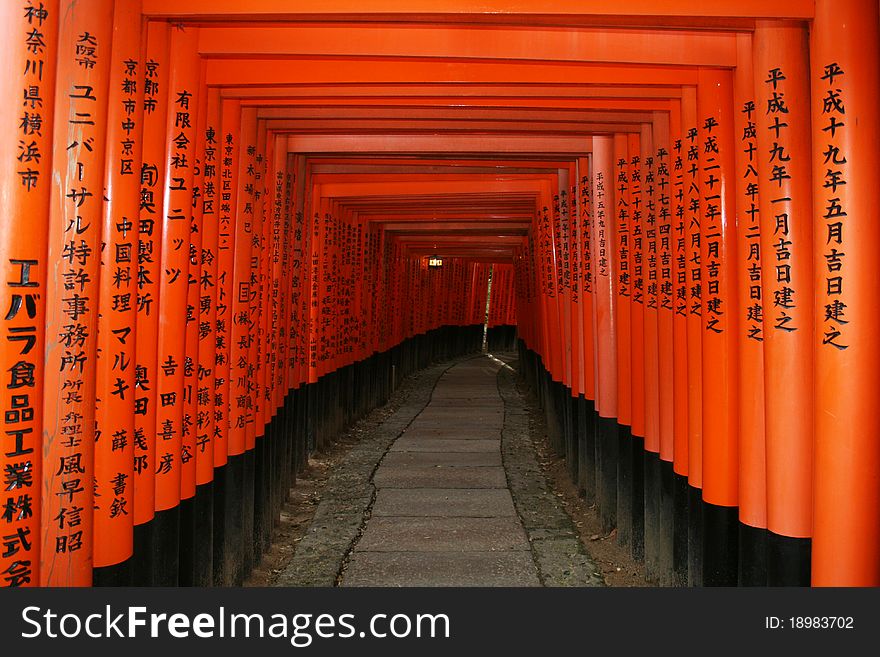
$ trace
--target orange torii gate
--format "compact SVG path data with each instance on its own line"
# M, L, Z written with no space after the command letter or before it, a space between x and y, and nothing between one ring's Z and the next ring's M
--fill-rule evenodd
M3 111L1 187L12 211L3 223L4 368L0 581L8 585L239 583L266 547L288 485L310 451L386 396L399 376L437 355L477 349L490 266L510 264L523 372L538 389L559 449L585 493L598 502L603 523L645 563L649 578L665 584L879 584L880 569L878 420L869 391L877 389L878 355L872 340L878 280L873 266L878 63L878 6L865 0L627 3L627 12L597 1L396 3L310 2L199 0L14 0L0 11L18 36L4 44L3 94L24 104ZM445 259L438 273L424 259L434 253ZM509 182L491 182L495 166Z

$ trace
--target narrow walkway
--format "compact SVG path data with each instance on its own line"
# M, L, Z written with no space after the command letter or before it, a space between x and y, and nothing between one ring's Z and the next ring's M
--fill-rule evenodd
M604 582L559 497L543 471L535 449L532 415L537 410L517 391L514 354L500 357L480 356L430 366L405 380L385 409L378 410L359 423L357 443L335 467L319 494L320 500L308 528L273 582L277 586L602 586Z
M341 583L346 586L537 586L541 583L526 533L516 511L502 463L502 429L504 425L504 404L498 390L497 376L501 363L484 357L457 363L440 377L427 405L394 443L372 478L377 491L370 518L351 555Z

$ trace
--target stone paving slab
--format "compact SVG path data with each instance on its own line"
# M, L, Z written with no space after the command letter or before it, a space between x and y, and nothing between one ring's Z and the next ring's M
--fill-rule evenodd
M496 439L500 438L501 429L477 429L466 427L460 427L428 428L423 425L410 427L403 435L409 438L439 438L457 440L477 440Z
M432 394L432 400L451 399L471 399L497 401L497 389L492 385L471 385L465 382L457 382L452 379L440 380L439 387Z
M484 398L486 399L479 399L469 400L468 408L479 411L488 410L495 410L503 413L504 407L502 403L496 399ZM442 399L432 399L430 403L430 411L445 411L451 409L461 409L461 404L460 400L448 398Z
M500 453L501 441L499 436L493 439L472 439L466 440L445 438L408 436L404 433L393 445L389 453L400 452L496 452Z
M392 452L386 455L382 462L382 467L417 466L440 466L471 467L502 466L501 452L442 452Z
M503 552L433 552L429 553L397 552L355 552L346 570L342 586L388 586L392 587L415 586L500 586L523 587L541 586L530 553L523 551L507 551Z
M452 427L479 430L491 429L496 430L501 428L503 421L503 414L483 414L463 408L454 413L442 414L429 413L414 420L410 428L421 427L440 430Z
M507 489L401 489L385 488L378 491L372 511L372 516L453 517L515 517L516 513L510 493Z
M390 516L379 516L370 519L360 540L355 547L354 552L426 552L479 551L488 552L514 550L529 551L529 545L525 532L517 518L469 518L465 517L449 518L421 518Z
M484 418L488 420L501 420L503 417L503 408L492 406L467 404L442 407L436 407L432 404L418 416L417 420L422 421L428 418L454 418L463 420L478 421Z
M439 386L432 392L432 400L459 398L475 398L485 400L497 401L497 390L491 383L475 384L463 379L456 380L455 378L450 377L440 380ZM477 376L486 376L482 374Z
M472 435L489 434L500 434L502 427L501 418L490 422L476 419L472 422L468 423L459 418L437 418L429 421L420 421L409 426L403 434L424 433L440 434L444 433Z
M432 424L437 427L444 428L471 428L500 430L503 420L503 413L494 413L490 414L471 411L466 409L462 409L452 413L430 413L421 415L416 423L416 428Z
M388 487L393 488L507 488L507 483L503 467L476 467L432 466L408 466L386 467L382 464L374 476L374 483L379 489Z

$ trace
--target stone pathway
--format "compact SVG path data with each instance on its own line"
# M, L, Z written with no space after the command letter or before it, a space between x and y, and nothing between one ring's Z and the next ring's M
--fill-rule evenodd
M276 584L284 586L599 586L604 584L577 536L574 526L544 477L531 442L526 407L514 384L514 370L499 358L482 356L431 367L418 375L400 406L390 417L363 438L328 481L312 525Z
M363 534L352 553L341 584L348 586L456 586L538 586L540 582L526 534L515 510L501 458L501 438L505 409L495 381L500 364L485 357L459 363L440 377L428 404L395 442L373 476L377 496Z

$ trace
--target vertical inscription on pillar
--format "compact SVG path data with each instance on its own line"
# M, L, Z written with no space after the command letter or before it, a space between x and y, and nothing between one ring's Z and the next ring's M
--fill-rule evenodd
M770 173L767 180L767 190L773 210L772 229L773 258L775 274L769 283L773 296L770 318L773 330L791 332L799 329L790 312L797 307L799 296L793 284L790 215L792 198L787 194L792 176L789 170L791 155L786 151L789 144L789 124L786 117L789 113L783 89L786 76L780 68L769 69L765 82L766 92L766 114L772 119L768 129L771 133L772 147L765 153Z
M744 211L747 216L745 223L745 236L748 247L747 251L740 255L744 262L748 278L749 302L743 320L743 327L748 338L757 341L763 341L763 306L761 260L759 191L760 187L757 167L757 136L754 118L756 106L754 101L746 101L741 110L746 117L746 121L741 138L742 151L747 155L746 169L740 173L746 182L743 205Z
M570 290L571 286L571 258L570 249L571 237L569 217L568 198L567 192L563 189L558 196L554 198L559 219L559 227L561 251L559 278L562 290Z
M57 274L50 286L47 330L48 354L46 368L42 522L44 528L41 578L44 584L83 585L91 583L94 483L95 401L94 373L98 309L97 287L103 197L108 62L102 17L94 17L94 24L77 21L61 31L62 45L59 50L59 66L66 69L58 90L67 96L57 100L66 116L56 116L56 123L64 129L56 133L54 167L57 174L58 205L53 204L49 251ZM32 369L12 371L11 383L24 388L34 386Z
M834 61L825 65L821 80L826 88L822 100L822 120L825 124L822 130L827 139L823 155L823 162L825 170L820 197L817 201L824 209L825 234L814 236L825 244L823 274L824 284L818 292L820 301L816 307L822 314L824 328L822 342L825 347L845 351L849 346L846 334L846 326L850 321L847 317L847 305L843 300L845 289L846 239L848 235L845 230L847 213L837 190L847 184L847 159L840 147L842 133L846 130L846 112L842 90L836 83L846 72Z
M644 223L644 237L647 250L643 255L647 261L647 269L648 277L646 289L647 299L647 308L656 310L658 302L658 248L657 205L655 200L656 170L655 160L654 156L649 156L644 160L643 171L643 180L645 185L646 203L643 209Z
M0 587L19 587L38 584L39 516L34 513L39 504L39 450L40 361L44 350L44 339L39 328L44 316L45 270L36 254L23 252L28 237L20 233L16 236L4 235L8 256L2 264L4 281L3 325L2 330L4 383L1 399L4 426L0 447L0 570ZM18 4L16 32L7 36L18 44L7 47L21 49L15 65L24 64L18 71L5 71L5 75L18 76L23 107L20 115L14 114L18 124L3 125L2 130L16 130L17 149L3 155L14 159L11 169L16 176L9 182L12 198L7 198L7 212L33 206L34 196L47 193L49 182L46 178L52 157L45 147L51 143L51 121L45 115L52 102L47 67L55 64L47 59L47 41L53 41L58 30L56 19L42 4L30 1ZM13 218L18 221L45 222L44 215ZM44 226L39 224L34 230L44 232ZM42 236L38 243L46 245Z
M631 185L630 196L632 200L631 226L632 244L632 282L631 293L633 302L644 305L644 297L645 287L643 254L644 242L642 196L642 180L641 157L636 155L631 158L630 167L630 177Z
M670 192L669 152L665 147L659 147L656 153L656 183L658 191L657 196L657 223L659 246L658 261L658 302L661 309L672 310L673 287L672 278L672 222L670 206Z
M671 219L675 241L674 251L675 272L673 308L676 316L687 317L687 258L686 197L685 168L683 150L683 141L680 137L673 142L673 189L672 193L676 203L675 217Z
M702 145L705 156L705 162L702 168L702 199L704 203L703 217L706 223L702 228L705 239L704 252L707 283L705 302L705 316L704 329L709 332L722 334L726 327L726 309L720 293L721 280L723 275L721 247L722 237L722 212L721 208L722 198L722 182L719 174L721 167L721 157L716 129L720 126L715 116L705 118L704 125L706 136Z
M611 272L610 263L608 256L609 227L606 203L605 177L604 172L600 171L596 173L596 189L594 201L595 205L596 228L597 242L597 274L604 278L609 277Z
M572 184L569 194L570 202L570 207L568 212L571 235L571 243L576 249L582 239L582 232L580 227L579 214L579 208L577 188L576 184ZM581 260L579 252L576 251L571 254L571 297L572 303L577 304L580 302L581 278ZM511 311L508 309L506 314L510 315ZM512 271L511 276L516 275Z
M550 298L555 298L554 271L554 246L549 207L544 206L539 215L539 228L542 267L543 291L544 295Z
M698 130L695 126L687 130L687 162L685 170L685 193L688 199L686 211L688 215L687 228L690 238L688 249L690 256L688 260L690 288L688 294L690 305L689 313L693 316L702 316L701 229L701 192L699 188L699 157Z
M629 258L630 250L630 208L627 199L627 193L629 182L628 164L624 157L617 160L617 231L618 263L617 292L619 296L629 298L630 294L631 279Z
M594 265L592 255L592 217L593 213L592 202L592 188L591 179L587 176L582 176L580 183L580 220L582 237L582 262L583 290L585 294L592 294L594 281L593 276Z

